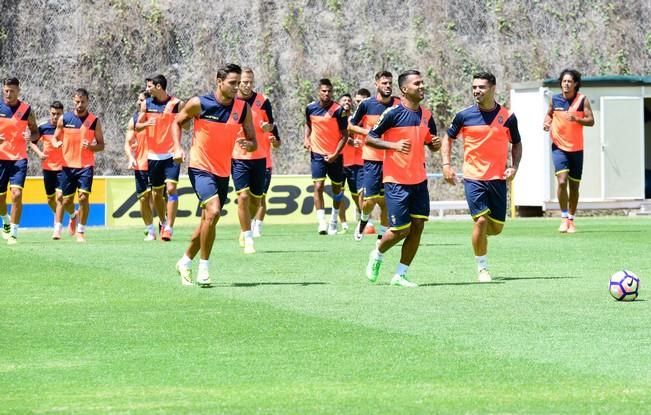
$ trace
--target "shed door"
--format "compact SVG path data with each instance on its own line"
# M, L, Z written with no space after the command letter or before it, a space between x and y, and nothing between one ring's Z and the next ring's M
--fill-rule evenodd
M644 155L643 100L638 97L601 97L601 130L603 190L603 199L644 199Z

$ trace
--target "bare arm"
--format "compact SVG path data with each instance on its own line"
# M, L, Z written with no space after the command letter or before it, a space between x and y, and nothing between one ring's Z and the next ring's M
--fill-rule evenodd
M411 145L410 141L406 139L403 139L396 142L390 142L377 138L367 135L366 140L366 145L375 148L387 150L394 150L403 153L409 153Z
M172 139L174 147L174 162L181 163L185 158L185 154L181 144L181 136L183 128L189 128L190 123L194 118L198 118L201 113L201 105L198 97L193 97L187 102L175 117L175 121L172 125Z
M255 129L253 123L251 107L246 104L248 110L242 126L245 137L237 140L237 144L243 149L249 152L255 151L257 148L257 143Z
M428 143L427 146L431 152L435 152L441 149L441 141L440 137L436 136L432 136L432 140L431 143Z
M348 128L348 132L350 133L359 134L365 136L367 136L370 130L368 130L359 126L353 124L349 122Z
M522 154L522 146L521 142L519 142L511 145L511 167L507 168L505 172L505 180L512 180L517 172L521 158Z
M84 141L82 145L86 148L94 152L100 152L104 150L105 146L102 127L99 119L96 120L95 137L95 144Z
M62 146L63 142L63 117L60 117L57 123L56 129L54 134L52 137L52 145L54 148L58 148Z
M136 161L133 154L132 147L135 141L135 127L133 119L130 119L127 128L124 145L124 151L127 156L128 160L128 168L134 168L136 164Z
M40 149L37 144L31 141L30 140L29 145L30 149L36 154L37 154L40 159L42 160L46 159L46 154L42 151Z
M443 176L446 182L453 185L457 182L455 170L451 168L451 151L453 140L446 134L442 140L440 149L441 153L442 163Z
M311 150L311 144L310 139L311 131L311 127L310 125L306 123L305 125L304 136L304 148L307 150Z
M140 132L147 128L147 127L155 125L155 119L146 120L146 103L147 102L143 101L140 106L138 119L134 127L136 132Z
M594 117L589 101L586 96L584 100L584 117L580 119L575 117L575 121L580 124L584 126L593 126L594 124Z
M34 143L38 142L39 138L39 134L38 127L36 123L36 119L33 110L31 110L28 119L28 127L31 133L31 142Z

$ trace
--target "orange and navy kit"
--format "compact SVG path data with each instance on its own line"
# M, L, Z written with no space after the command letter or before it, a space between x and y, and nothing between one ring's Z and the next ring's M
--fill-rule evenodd
M383 170L384 150L376 149L365 145L362 141L362 150L363 168L361 188L364 192L364 198L369 199L383 196L384 192L383 181ZM375 125L380 117L387 109L400 104L400 99L396 97L391 97L388 103L384 103L378 100L377 97L371 97L362 101L351 118L351 124L359 126L370 131Z
M233 149L241 129L241 125L246 117L250 107L245 101L236 98L229 105L224 105L218 102L214 94L210 93L199 97L201 108L200 116L194 120L194 128L188 172L190 180L202 207L211 199L218 197L221 205L225 204L231 167Z
M550 135L552 142L552 157L556 174L567 172L570 179L579 182L582 176L584 143L583 130L583 126L577 122L567 120L565 115L569 114L573 115L577 118L582 118L585 116L584 107L586 97L577 92L572 100L565 99L562 94L553 95L551 103L553 111L550 131Z
M155 120L155 124L146 128L147 136L148 165L149 179L152 187L158 189L164 187L166 182L178 183L180 172L180 165L173 161L173 152L172 125L175 121L175 117L179 110L180 100L170 96L165 102L160 102L152 97L147 98L145 102L146 109L144 121Z
M521 140L515 115L497 103L494 109L487 111L482 111L477 104L458 112L447 132L450 138L462 137L464 141L464 152L463 175L465 192L471 214L474 218L487 214L489 218L502 224L506 217L506 184L504 175L507 165L510 144L520 143Z
M147 135L147 131L146 129L139 132L135 130L135 125L138 123L139 113L137 110L133 115L134 133L133 139L136 144L132 151L136 163L134 167L134 174L136 185L136 193L139 198L151 190L148 170L149 162L148 158Z
M341 131L347 130L348 120L341 106L337 103L333 101L326 107L322 107L319 102L312 102L306 108L305 115L307 124L311 129L310 139L311 151L311 164L312 180L317 181L325 180L328 176L333 184L342 184L344 179L343 170L343 161L340 156L334 161L330 163L326 162L324 156L328 156L335 153L339 142L342 137Z
M52 142L56 126L48 122L38 125L39 137L43 144L43 152L46 157L42 162L42 170L45 192L48 198L54 196L57 188L60 188L60 178L62 170L63 154L62 149L53 147Z
M233 150L232 173L234 186L237 193L248 189L251 195L257 197L261 197L265 191L265 171L267 167L268 155L270 158L270 142L269 138L272 133L263 131L261 126L264 122L273 124L273 119L272 108L270 102L263 94L254 92L250 97L244 100L249 104L250 108L258 146L256 150L252 152L248 152L236 145ZM244 133L241 129L238 137L244 138Z
M384 150L384 161L383 165L385 197L391 229L398 230L410 226L412 218L428 219L429 215L429 194L427 184L427 176L425 166L425 145L432 143L432 137L437 135L437 130L431 112L422 106L417 110L411 110L400 103L384 112L368 135L369 137L390 142L397 142L407 138L411 144L411 150L406 154L393 150Z
M95 160L94 152L83 147L83 142L86 141L90 144L94 143L97 120L95 115L89 112L82 119L72 112L65 112L62 117L63 126L62 163L62 173L60 177L60 185L64 197L69 197L73 196L77 190L84 193L91 193L92 189L93 175Z
M23 135L27 129L29 116L31 112L31 108L27 103L19 101L15 106L10 106L5 103L4 100L0 100L0 134L4 136L4 141L0 142L0 196L6 194L8 186L19 188L23 189L27 171L27 142Z

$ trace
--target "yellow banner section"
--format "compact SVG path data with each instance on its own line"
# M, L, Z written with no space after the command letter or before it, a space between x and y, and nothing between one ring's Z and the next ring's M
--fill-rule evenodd
M23 204L36 204L47 203L47 198L46 196L42 177L28 177L27 176L23 193ZM105 202L107 197L107 179L103 177L96 177L93 179L92 192L90 198L90 203L96 204ZM9 203L11 199L10 196L8 199Z
M313 195L313 183L309 175L273 175L267 198L267 215L264 223L274 224L293 223L316 223ZM118 227L143 226L139 208L139 202L135 193L135 181L133 177L109 177L108 182L107 213L107 227ZM179 206L176 225L196 225L199 221L201 210L198 206L198 200L192 188L189 179L181 176L178 186ZM231 182L229 188L228 199L219 223L225 224L238 224L236 201L237 197ZM349 199L350 193L346 191L347 220L352 223L355 219L354 204ZM325 198L326 214L330 213L332 202L330 186L327 184Z

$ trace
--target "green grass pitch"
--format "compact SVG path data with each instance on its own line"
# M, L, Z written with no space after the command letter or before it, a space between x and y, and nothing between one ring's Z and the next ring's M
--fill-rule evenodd
M489 239L489 262L495 283L478 285L470 243L471 221L437 221L427 223L421 247L408 275L419 289L394 288L387 284L399 258L399 246L388 252L378 285L368 283L363 273L374 237L355 243L351 233L330 237L316 235L316 226L266 225L255 255L243 256L237 242L236 227L218 227L211 265L214 288L182 287L173 266L185 249L191 228L178 228L172 243L143 243L140 230L88 230L88 244L79 244L68 238L58 242L49 241L50 231L22 231L19 246L0 246L0 414L38 413L85 414L258 414L565 413L650 413L651 403L651 303L646 284L651 284L651 219L613 218L578 218L576 235L557 234L558 220L509 220L502 235ZM609 276L624 267L641 276L641 296L633 303L618 303L607 291Z

